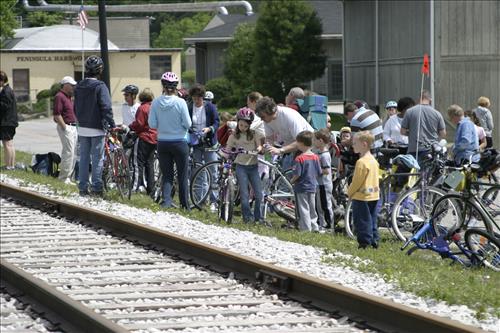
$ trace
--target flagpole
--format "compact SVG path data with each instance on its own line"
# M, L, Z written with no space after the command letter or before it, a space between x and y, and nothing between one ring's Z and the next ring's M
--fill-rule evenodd
M420 96L419 107L419 113L417 129L416 157L417 162L418 162L419 142L420 127L421 121L422 105L421 105L423 97L424 76L426 74L422 73L421 84Z
M84 52L85 54L84 43L84 27L81 27L82 39L82 60L81 58L82 64L82 81L85 77L84 60L85 59ZM83 0L81 0L81 5L83 9Z

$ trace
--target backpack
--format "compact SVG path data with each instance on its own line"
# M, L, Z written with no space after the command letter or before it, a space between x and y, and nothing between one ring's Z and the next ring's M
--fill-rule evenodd
M304 98L302 103L299 103L301 116L302 115L313 128L315 130L327 127L327 116L328 100L326 96L318 95L313 95L311 96L307 96Z
M493 172L498 168L500 167L500 155L499 151L493 148L489 148L480 153L480 159L478 163L480 167L480 169L478 173L479 177L482 177L486 175L488 171Z
M36 154L33 156L31 168L33 172L54 177L58 177L59 173L59 165L61 161L61 157L56 153L50 152L46 154Z

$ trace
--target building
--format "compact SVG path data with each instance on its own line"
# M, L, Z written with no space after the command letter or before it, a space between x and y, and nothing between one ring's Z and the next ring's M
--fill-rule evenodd
M16 29L14 38L6 42L4 49L0 50L1 67L7 74L19 101L35 100L37 92L47 89L67 75L73 76L76 80L80 80L82 76L82 54L85 58L93 54L100 55L100 46L98 33L88 28L82 31L79 26L65 25L56 25L44 27ZM121 48L108 40L110 71L110 86L112 100L116 103L124 101L121 90L127 84L136 84L141 89L150 87L156 96L161 95L161 85L159 81L163 72L171 70L179 74L181 73L181 55L182 49ZM82 53L82 37L84 51Z
M424 53L430 54L430 78L425 78L424 87L433 93L435 107L442 112L446 120L446 108L452 104L459 104L465 109L475 108L478 96L487 96L491 99L495 129L493 135L496 145L500 144L500 1L494 1L358 1L344 0L344 55L345 75L344 90L346 100L365 99L371 106L383 108L385 101L405 96L411 96L417 99L421 88L421 69Z
M185 43L192 46L196 51L196 80L203 84L212 79L223 76L224 66L224 53L230 42L238 25L244 23L256 23L259 14L248 16L235 14L216 15L209 23L202 32L184 39ZM322 22L323 30L321 37L327 57L327 65L323 76L311 82L305 82L303 86L320 94L327 95L330 101L341 101L343 97L342 84L342 3L338 1L309 1L317 13Z

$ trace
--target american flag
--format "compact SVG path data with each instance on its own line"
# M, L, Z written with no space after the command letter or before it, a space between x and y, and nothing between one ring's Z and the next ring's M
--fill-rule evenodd
M86 13L84 10L83 4L82 6L81 4L80 10L78 14L78 18L77 21L79 24L82 30L85 29L85 28L88 23L88 18Z

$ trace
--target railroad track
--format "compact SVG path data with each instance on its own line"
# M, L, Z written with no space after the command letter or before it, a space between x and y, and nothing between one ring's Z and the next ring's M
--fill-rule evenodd
M57 328L42 315L33 309L30 304L27 304L24 300L20 300L14 292L8 291L6 287L2 285L0 288L0 332L5 333L13 333L18 332L29 333L33 332L48 333L48 332L57 333L62 332L57 330Z
M51 304L54 311L84 331L112 332L131 331L138 332L177 331L181 330L211 332L270 332L280 330L291 332L355 332L359 331L476 332L480 330L355 291L274 266L102 213L47 198L0 183L2 278L11 284L22 283L21 288L39 300ZM35 207L25 206L26 202Z

